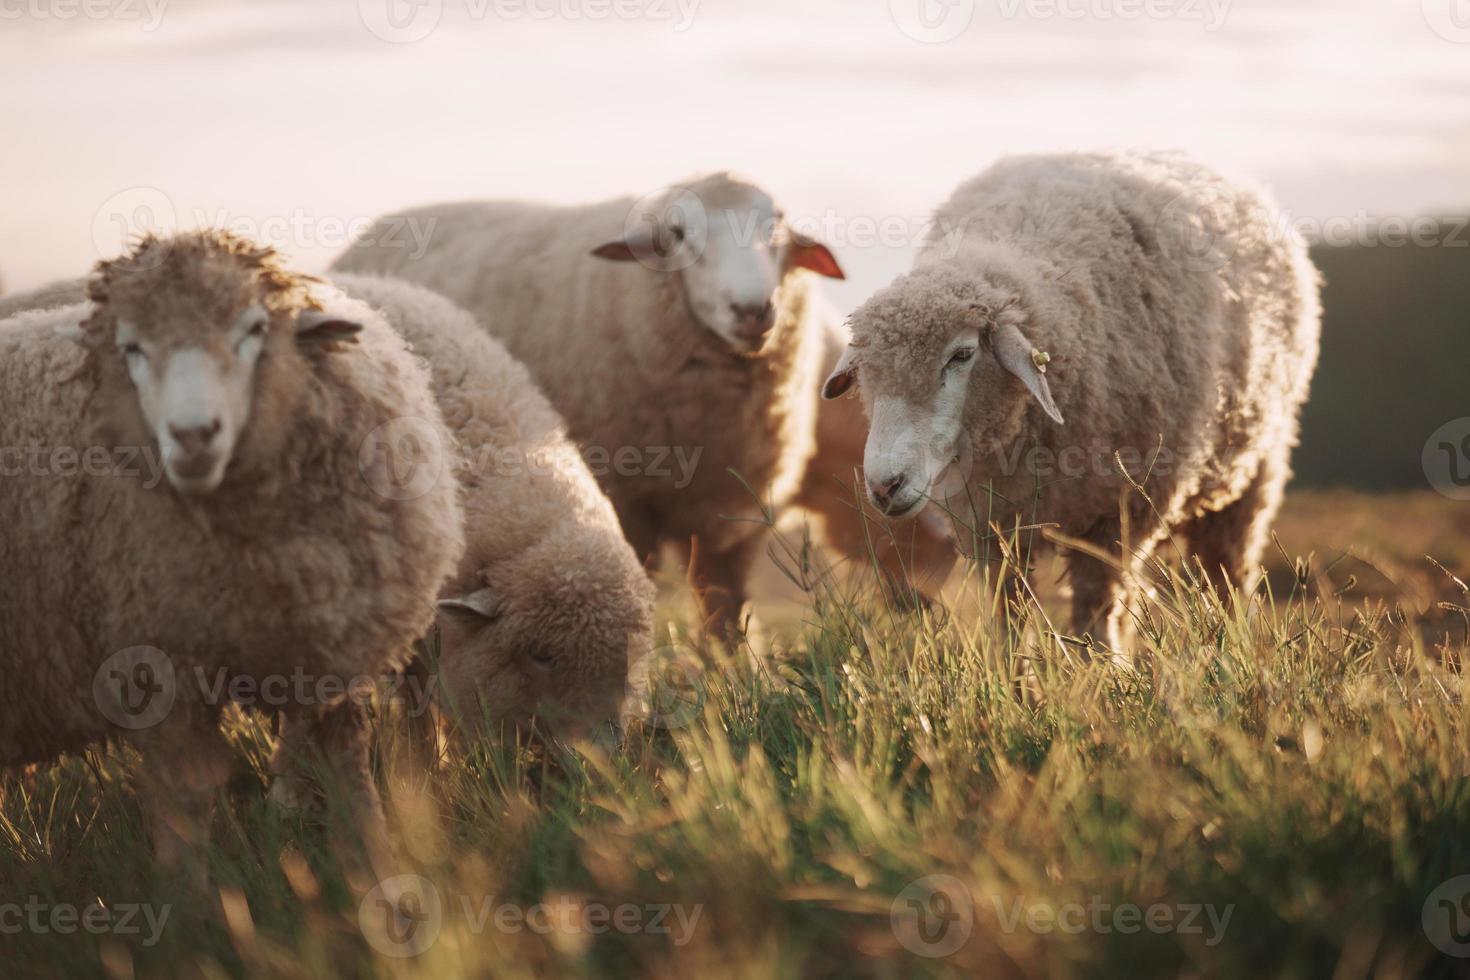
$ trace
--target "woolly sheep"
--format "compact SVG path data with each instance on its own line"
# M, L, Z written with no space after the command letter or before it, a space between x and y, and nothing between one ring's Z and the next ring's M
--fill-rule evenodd
M654 589L621 532L615 512L566 432L564 423L524 369L464 311L428 290L390 279L341 274L333 284L381 313L428 363L439 407L457 443L458 473L466 519L466 554L439 604L440 651L435 701L467 726L482 720L528 730L533 722L564 738L610 736L620 719L630 674L652 647ZM288 779L273 787L273 797L290 806L299 793ZM297 758L288 727L284 759Z
M867 422L858 398L851 396L822 402L818 408L815 448L793 504L817 518L817 540L854 568L869 569L876 563L890 598L902 607L923 606L944 583L959 557L947 522L937 509L923 511L913 522L888 522L865 498L861 476ZM823 371L832 372L846 347L849 333L835 310L828 307L820 318L824 342Z
M938 211L935 228L911 271L868 300L851 318L852 343L823 388L831 398L857 383L871 424L865 451L865 478L874 504L893 517L913 517L931 497L979 523L1053 522L1076 543L1068 558L1075 630L1102 626L1115 646L1125 576L1169 533L1199 561L1218 589L1230 582L1249 590L1268 528L1278 509L1319 344L1318 277L1300 240L1279 231L1264 197L1176 154L1035 156L1006 159L960 187ZM1115 451L1148 493L1136 493L1111 463ZM1104 561L1122 542L1124 561Z
M382 219L336 263L336 271L390 274L421 283L465 305L528 368L565 419L615 506L626 534L640 558L651 562L665 544L681 551L712 628L720 633L734 623L745 600L745 579L761 548L760 510L741 478L767 503L779 508L794 496L812 445L822 339L805 321L813 286L803 269L840 279L842 272L827 247L789 229L770 196L751 184L721 173L672 188L644 207L630 198L575 208L512 203L461 203L424 208ZM402 247L395 230L412 223L430 230L422 256Z
M163 240L149 236L123 258L101 263L87 287L91 303L26 313L0 323L0 446L10 457L0 496L0 564L7 572L0 598L0 767L46 760L104 738L130 733L142 752L151 829L162 862L199 880L211 801L228 771L228 751L216 721L227 697L313 718L315 746L342 772L371 858L384 856L382 815L369 769L363 698L343 696L345 687L399 668L434 617L434 603L463 551L462 518L453 478L438 477L426 444L394 437L401 420L449 444L424 371L395 332L366 306L283 267L274 252L226 234L201 231ZM157 459L159 474L138 460Z
M0 321L24 312L56 308L85 300L86 278L72 278L51 283L32 289L0 296Z

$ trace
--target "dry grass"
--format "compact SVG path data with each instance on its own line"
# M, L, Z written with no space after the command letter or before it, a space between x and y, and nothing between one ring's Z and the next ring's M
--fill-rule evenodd
M1450 976L1467 961L1438 959L1420 921L1435 887L1470 870L1469 727L1459 691L1465 620L1435 603L1467 604L1453 579L1421 558L1427 551L1457 573L1470 572L1470 515L1438 497L1301 494L1290 499L1268 587L1232 610L1172 572L1141 608L1136 670L1080 656L1037 615L901 614L856 587L814 588L798 616L773 631L768 657L698 652L671 623L659 726L640 727L611 759L589 749L562 765L497 744L474 744L435 780L387 779L404 868L431 882L440 901L437 936L418 957L391 957L362 934L373 922L372 881L342 870L332 855L346 823L332 811L311 820L285 820L262 804L267 735L258 719L234 719L239 765L210 855L225 911L193 904L153 868L142 840L126 750L95 753L0 782L0 901L172 905L157 945L136 935L0 934L0 947L17 973L142 975L665 976Z

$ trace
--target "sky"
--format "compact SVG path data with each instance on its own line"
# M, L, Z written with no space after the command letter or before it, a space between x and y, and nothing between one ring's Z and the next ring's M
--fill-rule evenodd
M850 276L832 294L847 309L907 267L927 216L956 184L1007 153L1139 147L1178 148L1269 186L1295 221L1362 220L1470 210L1470 0L320 0L0 0L0 273L12 289L84 272L139 227L229 226L281 247L303 269L320 272L369 218L408 205L474 197L578 202L652 191L694 173L732 168L770 189L788 213L823 229Z

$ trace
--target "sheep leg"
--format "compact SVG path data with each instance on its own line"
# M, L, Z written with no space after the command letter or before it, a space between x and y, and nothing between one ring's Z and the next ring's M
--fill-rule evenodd
M302 806L309 797L308 781L302 764L308 760L321 761L342 791L371 868L380 879L391 871L392 852L383 805L372 774L370 757L371 729L365 705L349 699L319 712L286 718L270 767L274 777L269 799L274 803L287 809Z
M140 736L140 748L144 756L143 785L146 824L159 866L170 874L182 874L189 887L202 896L208 894L208 848L210 828L218 794L227 781L230 768L230 750L216 719L208 711L175 708L174 715Z
M1217 595L1226 599L1232 584L1248 595L1253 589L1259 574L1260 559L1273 522L1282 502L1285 484L1289 476L1288 452L1279 452L1265 460L1240 497L1219 510L1205 513L1185 523L1178 531L1189 555L1197 557Z
M1096 553L1073 548L1067 556L1068 579L1071 587L1072 627L1074 635L1090 634L1117 653L1123 650L1126 639L1124 624L1126 612L1124 602L1128 595L1128 577L1125 572L1137 568L1138 558L1134 556L1104 559L1097 555L1116 555L1122 534L1121 521L1117 518L1100 522L1080 538L1092 547ZM1156 528L1142 521L1143 514L1135 512L1132 516L1134 520L1134 531L1150 542L1157 536Z
M763 544L763 535L753 535L728 548L714 553L704 551L698 538L693 541L689 554L689 579L699 599L706 633L722 638L740 629L740 613L746 601L746 582Z

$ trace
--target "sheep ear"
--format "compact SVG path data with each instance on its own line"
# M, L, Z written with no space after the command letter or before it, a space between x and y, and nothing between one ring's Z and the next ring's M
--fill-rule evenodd
M815 239L792 230L789 257L792 268L804 268L825 277L845 281L845 274L828 246Z
M851 389L857 378L857 367L853 360L852 347L848 346L844 350L837 364L822 386L822 398L829 400L835 399L841 396Z
M593 256L614 261L634 261L636 257L632 246L627 240L616 240L603 244L591 251Z
M438 608L451 613L464 614L491 621L498 616L503 604L502 596L487 587L462 596L443 599L438 602Z
M1006 324L996 328L992 341L993 352L1000 365L1021 380L1049 417L1059 425L1064 424L1063 418L1053 398L1044 373L1049 356L1032 345L1015 324Z
M325 311L305 310L297 316L296 335L298 342L321 343L339 342L356 343L356 335L362 331L362 324Z
M619 262L637 261L639 256L660 255L665 254L658 250L655 235L655 225L647 221L635 231L625 234L624 238L607 242L592 250L591 255L601 258Z

